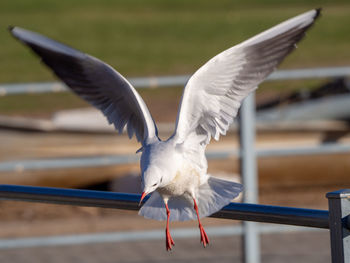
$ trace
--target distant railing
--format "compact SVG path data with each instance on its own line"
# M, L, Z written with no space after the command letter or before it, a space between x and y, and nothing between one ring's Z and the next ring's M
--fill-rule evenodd
M109 156L85 157L51 159L29 160L17 160L4 162L0 162L0 172L5 172L43 169L71 168L89 166L105 166L138 162L139 157L134 155L111 155ZM350 67L331 67L327 68L298 69L292 70L280 70L273 73L268 77L267 81L315 78L333 78L337 77L350 76ZM350 152L350 144L344 144L330 143L313 147L276 148L272 149L256 149L255 153L257 157L286 156L291 155L323 154L340 153ZM51 83L8 84L0 84L0 96L31 93L58 92L69 91L63 84L56 81ZM130 78L131 83L137 88L162 88L184 85L190 77L189 75L182 75L180 76L146 77ZM241 153L237 150L229 150L231 151L210 152L206 155L210 159L214 159L227 158L233 156L241 157Z
M30 159L6 161L0 162L0 172L20 172L51 169L60 169L90 167L98 167L118 165L138 163L140 156L135 154L125 154L123 155L111 155L80 157L37 159ZM323 144L316 147L314 146L303 146L291 148L261 149L256 149L256 157L262 157L294 156L303 155L314 155L331 154L350 153L350 144L343 144L331 143L329 144ZM239 150L223 150L219 151L208 151L206 154L207 159L212 160L227 159L235 157L240 158L241 154Z
M350 237L349 233L350 219L350 190L342 190L326 194L329 200L329 211L287 207L271 206L252 204L231 203L218 212L210 217L240 220L301 226L330 229L332 260L333 263L350 262ZM140 195L86 190L81 190L41 187L0 185L0 200L8 200L38 202L58 204L66 204L80 206L100 207L129 210L139 210L139 205Z
M307 79L314 78L333 78L346 76L350 76L350 67L331 67L327 68L316 68L306 69L284 70L279 70L271 74L266 81L285 80ZM0 96L32 93L61 92L68 91L67 87L60 82L48 82L44 83L34 83L12 84L0 84ZM148 77L129 78L129 80L135 88L164 88L168 87L181 86L185 85L191 75L180 75L178 76L170 76Z

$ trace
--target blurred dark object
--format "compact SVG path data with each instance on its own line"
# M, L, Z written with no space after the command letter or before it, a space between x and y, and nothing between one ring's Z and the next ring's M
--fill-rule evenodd
M336 78L325 84L320 87L313 90L302 90L293 92L287 95L274 98L266 102L262 103L257 106L257 110L263 110L272 108L278 106L287 104L291 104L305 101L309 101L330 96L342 94L350 94L350 81L344 77Z

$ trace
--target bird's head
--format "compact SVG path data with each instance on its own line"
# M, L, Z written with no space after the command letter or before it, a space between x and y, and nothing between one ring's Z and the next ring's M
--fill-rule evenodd
M141 186L143 191L141 196L140 203L140 205L142 201L145 197L146 196L154 191L162 184L163 178L162 174L160 170L154 167L149 167L147 170L142 173L141 178Z

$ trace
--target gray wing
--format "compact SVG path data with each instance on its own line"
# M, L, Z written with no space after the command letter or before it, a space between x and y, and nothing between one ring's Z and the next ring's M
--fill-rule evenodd
M130 138L135 134L138 140L143 144L153 140L158 139L156 126L146 105L138 93L124 77L110 66L96 58L41 35L18 27L11 27L10 30L13 36L28 46L38 55L39 55L44 63L53 70L56 75L78 95L97 108L101 110L108 120L110 124L114 124L115 128L120 132L127 126L127 131Z
M194 132L202 137L205 144L209 143L211 137L219 139L220 134L225 135L230 125L233 121L235 117L243 99L251 92L255 90L258 84L262 82L281 62L290 52L296 48L296 43L302 39L306 31L320 14L320 10L312 10L284 22L245 41L215 56L199 69L195 73L189 80L184 90L177 119L176 128L174 135L178 143L182 143L190 134Z

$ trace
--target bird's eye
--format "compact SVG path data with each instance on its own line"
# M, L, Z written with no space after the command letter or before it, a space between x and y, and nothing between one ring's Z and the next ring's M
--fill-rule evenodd
M152 185L153 187L157 185L156 183Z

